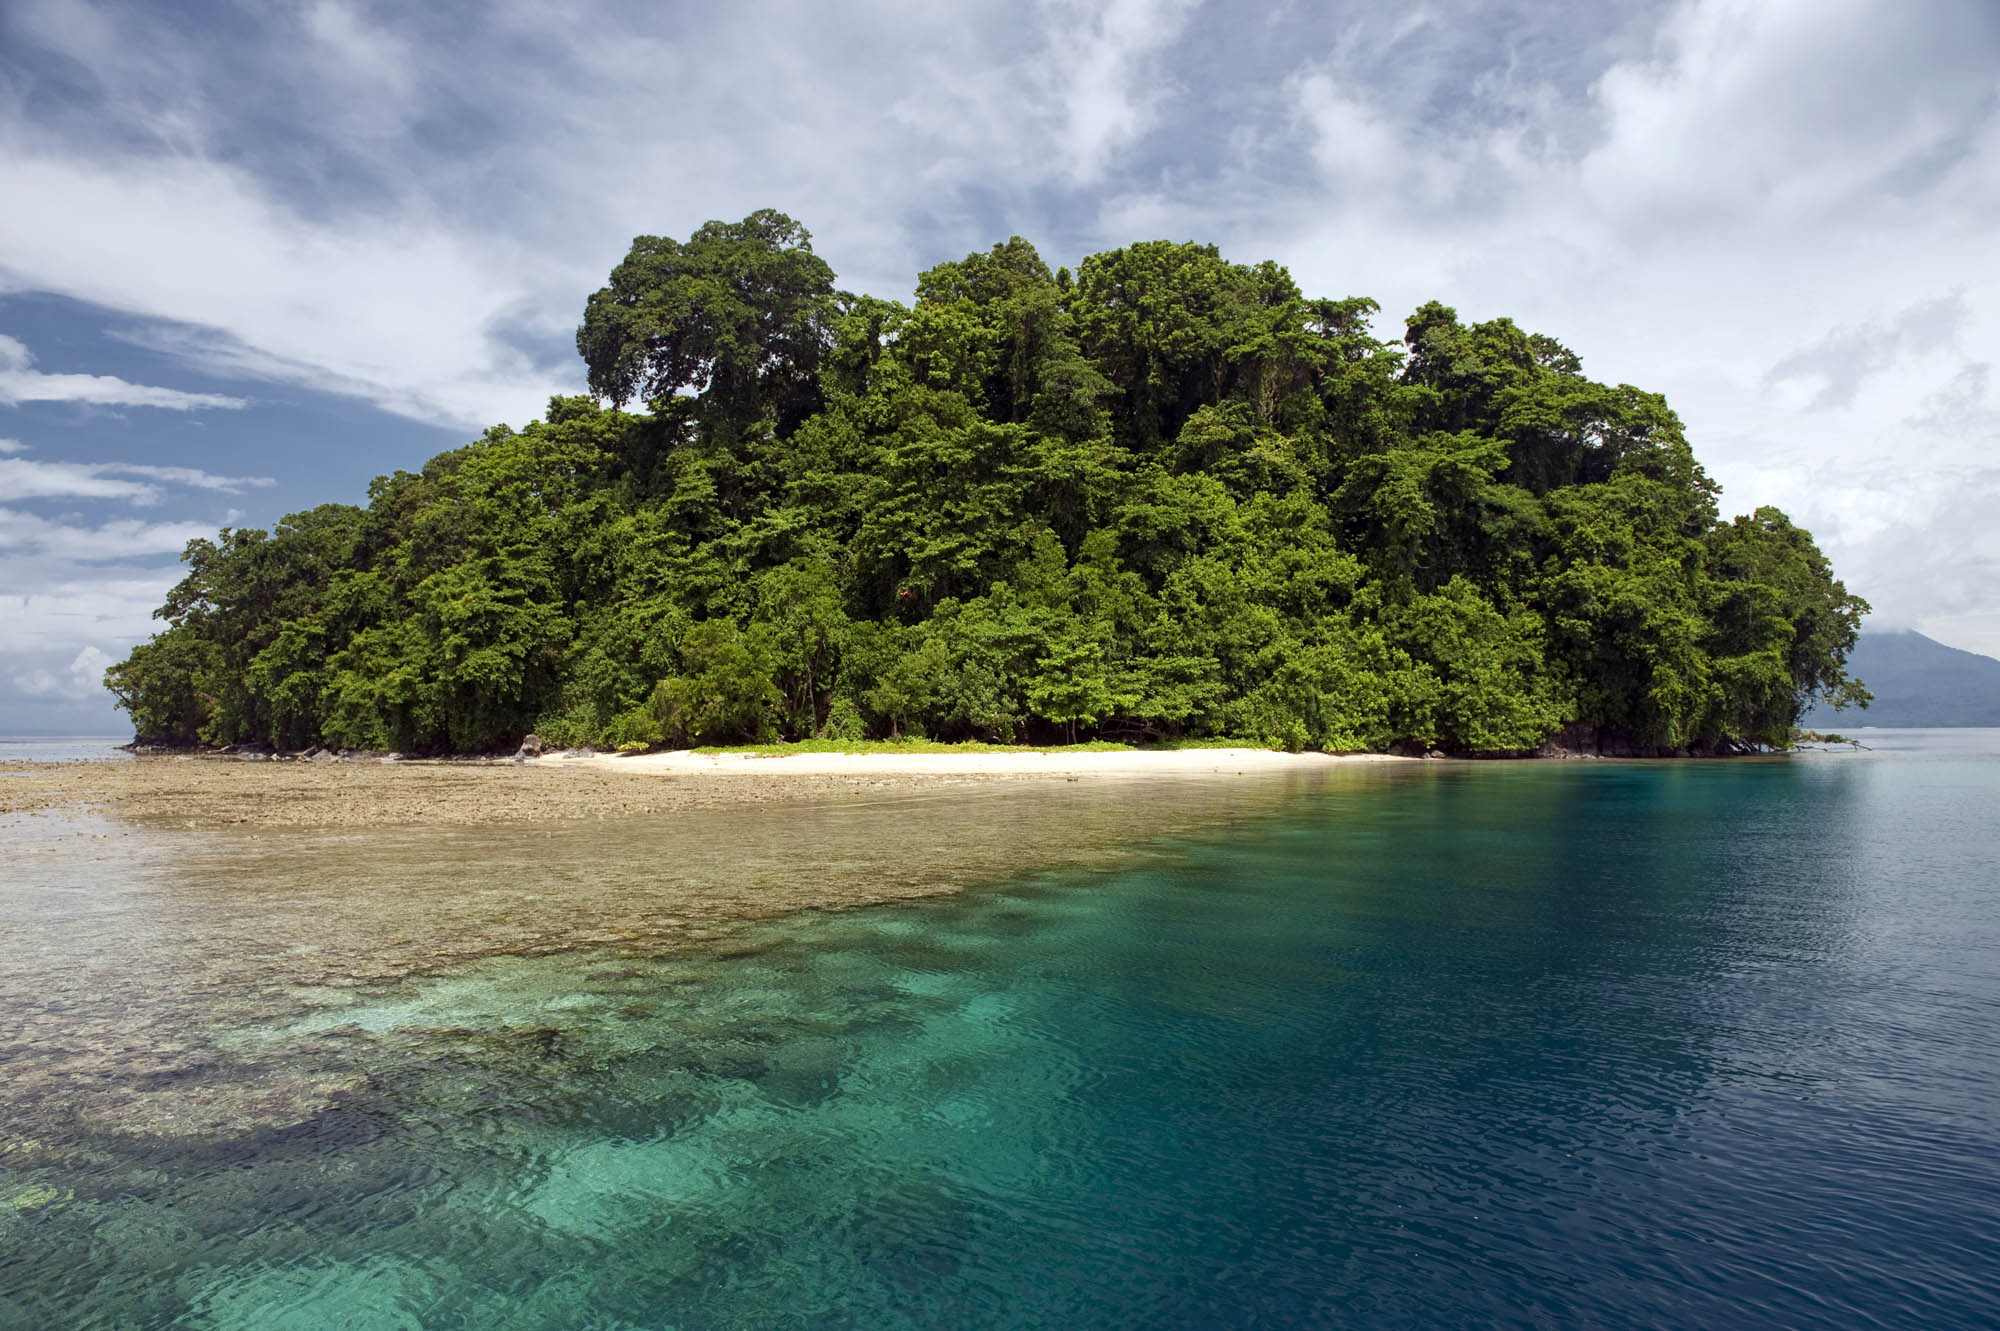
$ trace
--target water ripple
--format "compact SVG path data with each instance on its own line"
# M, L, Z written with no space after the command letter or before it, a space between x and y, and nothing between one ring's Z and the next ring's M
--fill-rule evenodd
M210 980L217 1019L196 1032L188 1000L123 1018L124 1048L104 1054L105 998L81 980L14 997L7 1014L33 1033L9 1057L62 1094L15 1101L0 1147L0 1326L418 1328L1653 1326L1988 1327L2000 1323L1991 1241L2000 1230L2000 835L1990 821L2000 763L1962 753L1818 763L1429 768L1416 780L1294 791L1224 830L1182 837L1109 870L1043 870L957 897L748 923L708 941L477 959L408 978L250 993ZM101 926L164 900L136 861ZM149 993L100 966L109 993ZM88 1102L93 1118L34 1110Z

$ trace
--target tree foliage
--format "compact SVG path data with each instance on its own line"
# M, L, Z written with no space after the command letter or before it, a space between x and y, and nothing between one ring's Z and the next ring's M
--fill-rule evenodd
M366 508L333 505L187 547L187 574L157 614L165 626L108 676L142 735L188 741L475 751L507 745L532 728L554 743L679 743L869 734L1008 739L1224 735L1299 748L1530 751L1567 725L1661 752L1783 742L1810 701L1866 702L1844 667L1862 612L1805 533L1772 508L1730 521L1661 397L1587 379L1575 354L1504 319L1470 325L1436 302L1413 313L1400 340L1377 340L1367 299L1307 299L1280 266L1230 264L1211 246L1147 241L1054 272L1019 238L922 273L911 305L843 294L797 222L768 210L676 240L642 236L587 305L578 337L592 392L373 484Z

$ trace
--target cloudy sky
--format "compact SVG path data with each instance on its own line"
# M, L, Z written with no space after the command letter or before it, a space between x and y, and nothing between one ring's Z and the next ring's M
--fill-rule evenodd
M363 501L368 480L583 387L571 337L583 303L638 232L674 235L768 205L803 220L847 288L906 299L918 269L1020 233L1056 264L1139 238L1213 240L1233 259L1284 261L1311 295L1376 297L1389 335L1426 298L1558 336L1596 377L1666 392L1734 512L1773 502L1810 527L1883 626L1914 626L1956 646L2000 651L2000 27L1993 0L1512 0L1255 6L1179 0L1020 4L256 4L7 0L0 26L0 733L109 732L119 722L96 678L143 634L187 539L327 501Z

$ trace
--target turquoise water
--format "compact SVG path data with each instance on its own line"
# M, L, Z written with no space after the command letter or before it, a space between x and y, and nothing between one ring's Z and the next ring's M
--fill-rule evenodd
M2000 801L2000 736L1993 732L1873 734L1873 752L1725 763L1412 764L1387 777L1285 785L1109 866L1038 869L945 897L719 926L694 943L485 957L398 982L240 992L209 975L176 991L175 1024L199 1002L232 1010L194 1057L160 1063L161 1022L81 1072L133 1105L237 1050L284 1048L292 1070L202 1120L205 1090L139 1127L41 1114L18 1098L0 1145L0 1323L10 1327L503 1328L1389 1326L1990 1326L2000 1323ZM41 1004L14 986L11 1013L60 1032L85 1000ZM170 873L139 899L150 917L179 889ZM165 873L128 857L110 873Z

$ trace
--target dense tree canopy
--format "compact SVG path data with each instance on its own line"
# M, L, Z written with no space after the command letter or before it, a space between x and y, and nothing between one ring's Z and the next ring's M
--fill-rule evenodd
M1470 325L1436 302L1413 313L1399 342L1375 338L1372 301L1308 299L1277 264L1234 265L1209 246L1145 241L1055 272L1020 238L921 274L912 306L843 294L793 219L767 211L678 240L642 236L587 306L577 339L596 397L555 398L544 421L508 428L374 483L367 508L332 505L188 546L187 575L157 614L167 626L107 677L141 734L159 739L443 751L500 748L533 729L555 743L627 744L904 735L1012 739L1221 735L1293 747L1528 752L1567 726L1659 752L1784 744L1811 700L1863 701L1844 668L1862 612L1805 533L1772 508L1726 522L1672 412L1658 395L1588 380L1572 352L1505 319Z

